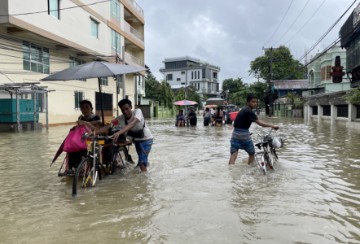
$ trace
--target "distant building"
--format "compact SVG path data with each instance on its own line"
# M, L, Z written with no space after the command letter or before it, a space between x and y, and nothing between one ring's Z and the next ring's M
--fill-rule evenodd
M344 68L345 71L347 66L346 54L345 50L338 46L334 46L324 53L316 55L310 60L310 64L307 66L308 70L308 74L309 90L306 95L311 95L327 93L349 90L350 88L350 82L347 78L346 73L343 77L343 81L340 83L333 83L332 76L331 77L332 68L335 64L335 58L340 55L341 64Z
M308 80L272 80L273 87L278 96L278 97L282 97L287 96L288 93L293 93L299 96L302 96L302 92L305 90L309 87Z
M117 62L144 67L144 13L141 7L133 0L86 1L65 1L55 0L41 1L1 0L0 5L0 84L26 82L38 82L49 74L77 65L95 60L103 60L111 62ZM41 82L40 86L47 86L49 90L56 90L48 94L49 124L73 123L79 117L79 100L88 99L92 101L97 112L100 107L99 102L97 79L82 80L61 82ZM135 103L145 95L144 77L130 74L115 82L112 77L103 77L102 82L104 95L103 99L105 112L105 116L116 116L117 100L127 96ZM119 82L120 90L116 90L116 82ZM8 96L8 93L1 93L0 97ZM40 115L40 122L44 120ZM24 94L23 98L28 98Z
M200 96L215 97L219 95L219 82L218 75L221 67L209 64L198 59L187 56L186 57L172 58L165 59L163 62L166 66L159 71L164 75L164 80L168 82L173 89L178 89L182 87L186 87L191 86L195 89Z

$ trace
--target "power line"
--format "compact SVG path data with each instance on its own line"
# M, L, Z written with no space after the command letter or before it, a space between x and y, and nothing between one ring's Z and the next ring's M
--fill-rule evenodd
M278 30L281 25L282 24L290 9L294 1L295 0L292 0L289 5L282 18L280 22L275 30L272 34L268 39L264 45L262 46L266 46L273 37Z
M305 52L303 56L302 56L297 60L301 61L303 59L322 41L331 31L345 15L352 7L357 1L358 0L354 0L353 2L340 17L336 20L334 24L332 24L328 30L318 39L320 40L318 40Z
M60 8L57 10L67 10L77 8L85 7L107 2L112 1L110 0L103 0L105 1L96 2L87 4L72 6L73 7ZM50 11L48 10L43 10L45 11L41 11L29 12L16 14L6 15L0 15L0 17L18 16L20 16L29 15L43 13L47 13Z
M316 10L315 11L311 16L303 25L286 43L288 45L295 37L295 35L296 37L298 33L299 35L299 31L300 33L302 29L308 24L321 8L323 5L327 0L323 0Z
M276 43L277 45L290 30L300 17L308 4L310 1L311 0L307 0L307 1L300 12L299 13L295 19L289 27L285 32L280 38L273 46L276 46Z

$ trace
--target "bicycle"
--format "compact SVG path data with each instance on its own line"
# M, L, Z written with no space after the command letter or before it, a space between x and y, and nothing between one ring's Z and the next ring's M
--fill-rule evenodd
M88 145L88 151L86 156L79 164L75 172L74 179L73 177L72 195L75 196L77 195L78 182L81 180L81 187L84 188L91 187L96 185L97 179L102 180L102 171L107 175L114 174L118 166L123 169L127 166L123 158L128 160L130 156L126 147L126 146L131 144L128 142L113 144L112 136L93 136L83 135ZM104 162L103 149L111 146L111 162ZM120 154L123 153L124 157ZM107 144L106 142L112 142Z
M263 151L255 153L255 158L259 167L265 175L267 174L267 170L268 168L272 170L274 170L274 166L277 162L278 160L278 156L276 150L276 148L278 148L282 147L282 140L274 137L271 134L273 130L272 128L268 134L263 136L259 135L261 137L261 141L255 144L255 146L259 148L258 149Z

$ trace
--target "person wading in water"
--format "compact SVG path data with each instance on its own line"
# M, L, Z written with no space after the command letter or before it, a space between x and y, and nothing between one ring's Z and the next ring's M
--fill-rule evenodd
M257 97L253 95L248 95L247 100L247 105L243 108L241 110L234 121L234 128L231 139L231 146L230 151L231 155L229 161L229 165L235 164L236 159L238 155L238 150L241 149L246 151L249 156L248 161L248 165L255 161L255 148L250 135L249 129L253 121L254 122L263 127L270 127L276 130L279 129L279 126L266 123L258 119L257 115L253 111L257 106Z

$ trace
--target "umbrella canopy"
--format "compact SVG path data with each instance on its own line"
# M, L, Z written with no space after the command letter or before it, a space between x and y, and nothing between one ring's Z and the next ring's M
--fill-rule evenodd
M145 67L125 65L126 64L119 64L107 62L99 61L95 61L73 67L57 72L42 79L44 81L68 80L75 80L91 78L107 77L131 73L137 73L146 70Z
M100 101L102 120L104 124L103 100L102 95L100 78L103 77L115 76L124 74L135 73L146 70L146 68L144 67L113 63L101 61L95 61L73 67L57 72L42 79L42 81L47 81L70 80L75 80L91 78L98 78L99 89L100 95Z
M224 105L224 99L220 98L210 98L206 100L206 105L216 105L220 106Z
M196 105L197 103L198 102L187 100L179 100L181 101L177 101L174 103L175 105L184 106Z

